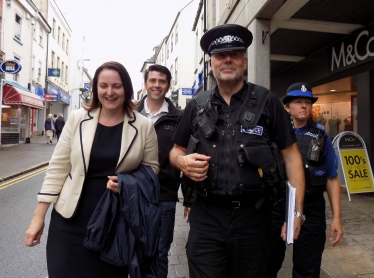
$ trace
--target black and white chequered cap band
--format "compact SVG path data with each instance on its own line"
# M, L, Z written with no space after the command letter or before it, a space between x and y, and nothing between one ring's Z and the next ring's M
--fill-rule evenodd
M208 51L214 46L229 43L236 42L243 43L241 44L245 45L244 40L241 38L237 36L230 35L226 35L226 36L215 39L209 46Z

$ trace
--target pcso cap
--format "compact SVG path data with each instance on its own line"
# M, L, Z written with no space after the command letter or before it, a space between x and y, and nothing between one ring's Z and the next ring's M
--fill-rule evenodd
M298 82L300 83L295 83L290 86L287 90L287 94L281 98L284 105L285 104L289 103L293 98L306 98L311 99L313 105L318 99L318 97L313 97L312 91L310 86L309 85L309 84L302 82Z
M210 55L214 53L237 50L245 50L251 45L253 38L252 33L246 28L240 25L234 24L224 24L215 27L209 30L201 37L200 44L202 50Z

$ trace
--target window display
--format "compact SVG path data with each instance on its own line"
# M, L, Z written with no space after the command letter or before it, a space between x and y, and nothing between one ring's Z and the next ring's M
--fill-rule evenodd
M352 131L351 122L351 102L345 101L347 102L342 102L320 103L313 106L314 117L315 121L325 126L325 131L329 134L331 139L341 132L346 131Z
M4 108L2 109L1 122L1 133L18 133L19 124L18 121L18 117L17 108Z

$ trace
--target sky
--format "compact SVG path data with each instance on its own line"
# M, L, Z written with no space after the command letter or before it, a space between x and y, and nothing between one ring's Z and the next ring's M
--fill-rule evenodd
M90 61L84 61L84 65L88 70L92 77L97 67L107 61L113 60L122 63L128 71L132 80L134 92L140 90L143 82L142 76L140 72L143 62L152 57L153 53L153 48L162 42L163 38L167 36L179 11L185 7L192 0L78 0L55 0L70 27L72 31L71 54L73 58L80 59L90 59ZM191 30L193 24L194 18L191 18Z

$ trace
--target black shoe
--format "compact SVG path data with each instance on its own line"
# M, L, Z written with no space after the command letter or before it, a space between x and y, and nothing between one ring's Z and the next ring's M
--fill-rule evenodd
M52 140L50 140L50 144L52 144Z

